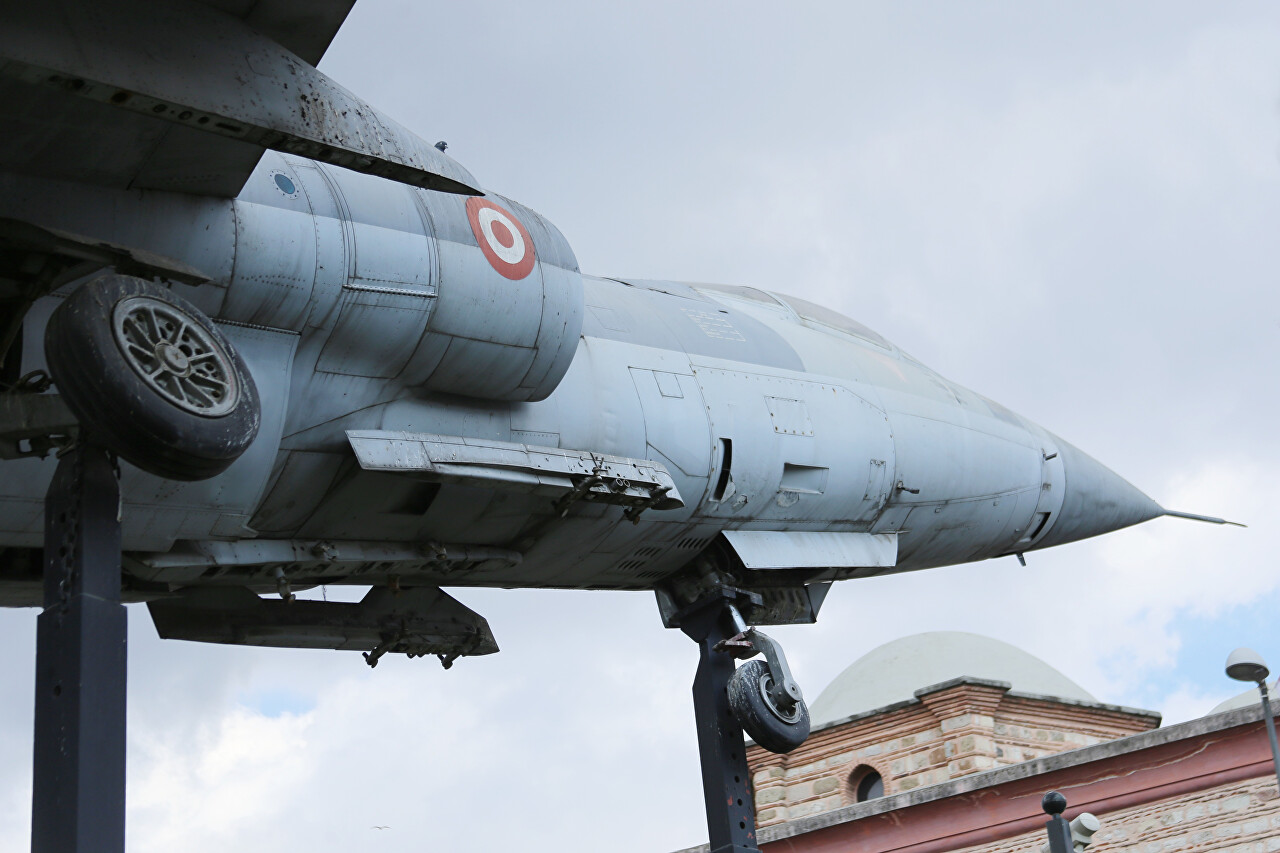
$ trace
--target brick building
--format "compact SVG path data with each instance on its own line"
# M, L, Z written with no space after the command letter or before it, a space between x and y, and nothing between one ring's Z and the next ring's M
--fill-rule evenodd
M763 853L942 853L1032 853L1045 842L1042 793L1056 789L1068 796L1068 818L1089 810L1103 821L1089 853L1170 853L1230 850L1234 853L1280 852L1280 800L1256 690L1222 705L1207 717L1161 729L1159 713L1102 703L1044 662L1008 644L970 634L943 632L905 638L882 646L855 662L812 703L813 735L793 753L780 757L752 745L747 750L756 797L758 836Z

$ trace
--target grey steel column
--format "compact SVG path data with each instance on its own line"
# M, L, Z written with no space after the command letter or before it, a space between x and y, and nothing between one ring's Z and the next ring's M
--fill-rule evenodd
M1259 683L1266 727L1273 759L1273 764L1277 777L1278 784L1280 784L1280 748L1277 744L1277 737L1268 689L1264 678Z
M127 615L121 600L119 494L114 464L103 449L82 445L70 451L60 462L45 499L44 610L37 621L37 641L32 825L32 853L122 853L124 849Z
M693 695L709 837L710 853L759 853L755 830L754 803L750 788L742 729L729 707L727 685L735 670L734 658L729 654L715 649L716 644L738 632L731 624L727 599L717 596L681 616L680 629L699 644L700 660L693 686Z

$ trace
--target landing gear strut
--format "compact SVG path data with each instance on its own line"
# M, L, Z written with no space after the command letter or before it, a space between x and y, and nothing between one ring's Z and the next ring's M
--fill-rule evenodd
M799 687L792 678L781 649L771 638L745 625L738 606L752 604L750 592L720 588L682 609L669 620L699 645L700 661L692 687L711 853L758 853L754 817L754 805L742 732L744 727L758 744L773 752L787 752L799 745L809 733L809 716ZM735 669L734 659L752 657L763 651L766 658Z

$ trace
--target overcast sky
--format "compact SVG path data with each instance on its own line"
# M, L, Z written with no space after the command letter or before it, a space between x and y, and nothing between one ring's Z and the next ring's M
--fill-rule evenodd
M1252 644L1280 669L1276 510L1280 299L1276 294L1280 191L1280 7L1272 3L675 3L457 3L360 0L321 69L432 142L440 138L484 186L536 208L564 231L586 273L755 285L828 304L871 326L943 374L1039 422L1109 465L1165 506L1248 522L1247 531L1164 519L1093 541L998 561L838 585L817 625L778 630L805 691L813 697L850 662L882 642L925 630L970 630L1013 643L1045 659L1104 701L1162 710L1170 723L1201 715L1236 691L1221 669L1231 647ZM443 670L433 661L389 657L373 672L355 654L214 647L158 641L144 609L131 609L128 839L130 851L329 851L588 850L660 853L706 840L689 689L697 651L681 634L663 630L649 594L459 591L458 597L488 618L503 652ZM7 648L0 701L0 852L28 850L35 611L0 612L0 640Z

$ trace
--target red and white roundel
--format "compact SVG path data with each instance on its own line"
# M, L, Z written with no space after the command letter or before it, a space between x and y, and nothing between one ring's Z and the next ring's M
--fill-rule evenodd
M535 252L533 242L528 232L513 214L493 202L477 197L469 197L466 203L466 210L471 227L481 250L491 265L503 276L512 280L521 280L530 274L535 261Z

